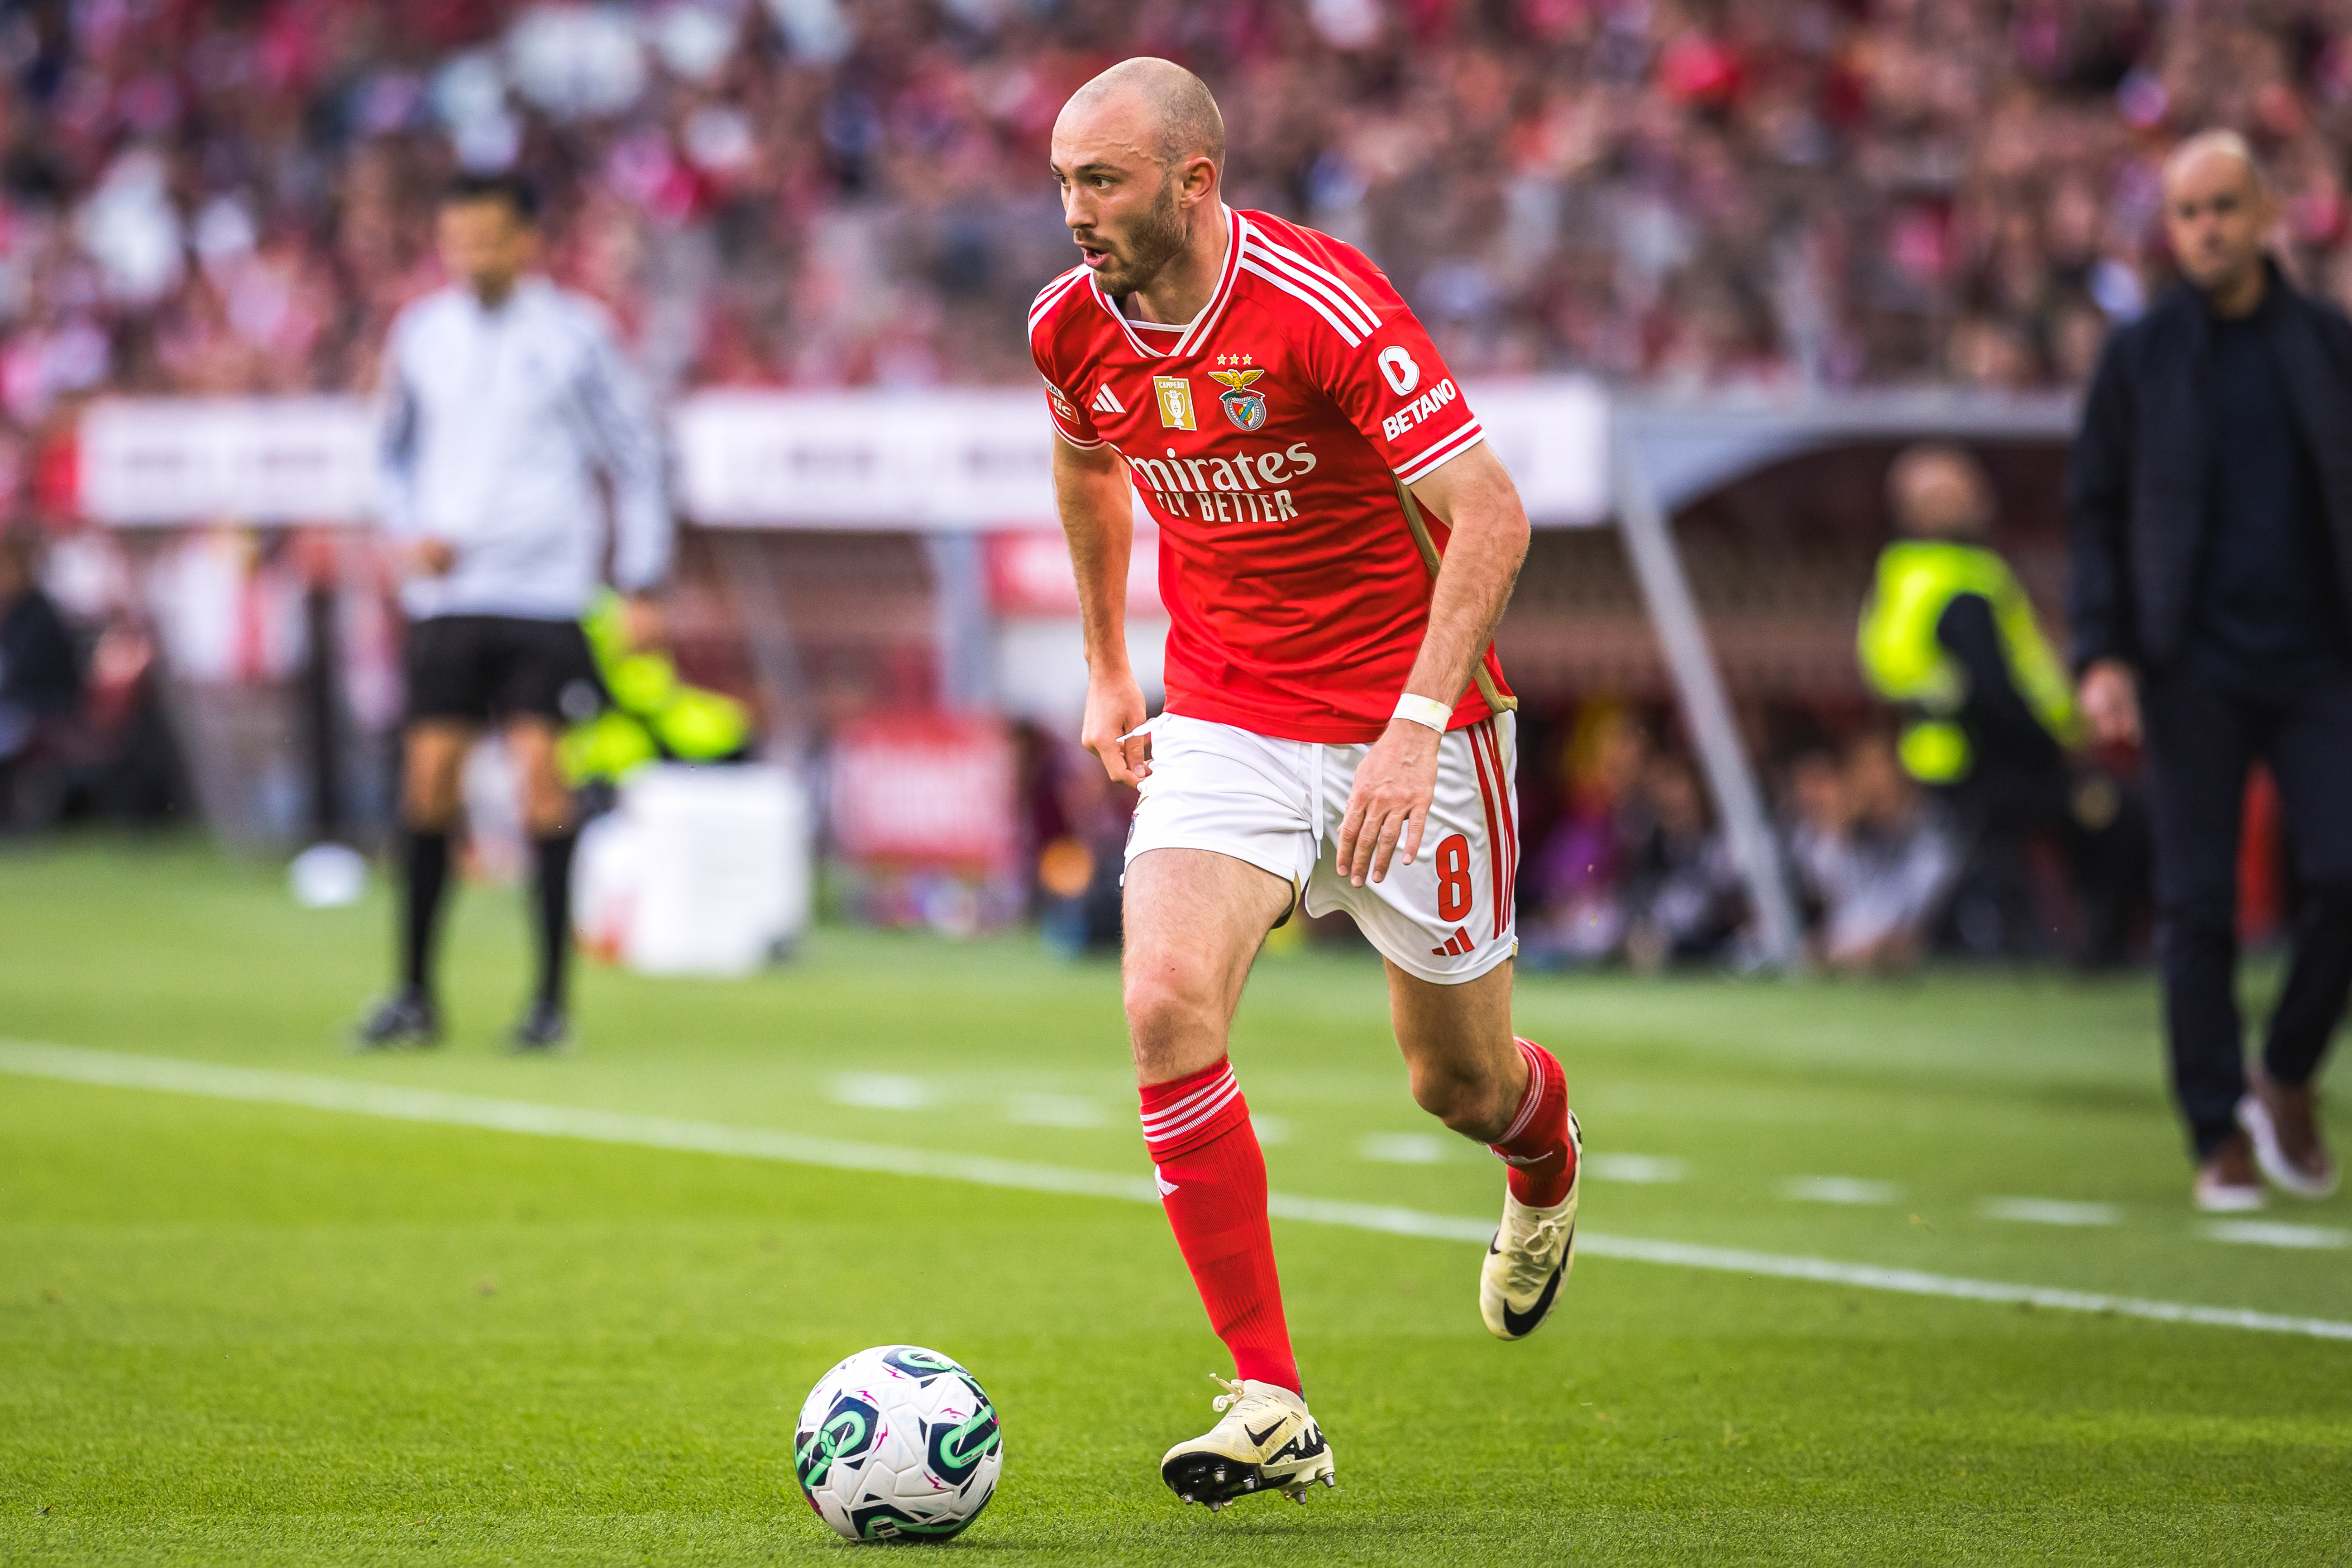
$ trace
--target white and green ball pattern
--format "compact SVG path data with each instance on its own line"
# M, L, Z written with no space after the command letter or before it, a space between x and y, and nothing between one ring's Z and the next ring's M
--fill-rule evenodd
M820 1379L801 1410L794 1444L794 1470L811 1507L838 1533L853 1541L950 1538L977 1518L992 1495L1002 1466L1002 1444L995 1410L975 1378L952 1359L921 1347L897 1345L870 1348L843 1360Z

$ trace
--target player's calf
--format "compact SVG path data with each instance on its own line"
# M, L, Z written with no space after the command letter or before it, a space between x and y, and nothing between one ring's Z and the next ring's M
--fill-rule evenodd
M1411 1091L1417 1105L1459 1134L1487 1144L1505 1133L1521 1103L1528 1068L1510 1026L1511 967L1506 962L1466 982L1438 982L1413 975L1391 960L1389 973L1391 1023L1407 1067Z
M1234 1354L1237 1377L1295 1390L1300 1382L1286 1328L1268 1221L1265 1164L1244 1100L1228 1062L1222 1058L1202 1072L1142 1089L1142 1123L1164 1209L1214 1331Z

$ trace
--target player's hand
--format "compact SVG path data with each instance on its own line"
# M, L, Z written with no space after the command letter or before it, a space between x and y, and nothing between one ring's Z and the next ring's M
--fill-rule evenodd
M2141 728L2135 679L2128 666L2115 658L2096 660L2084 671L2080 689L2080 704L2095 740L2103 744L2137 742Z
M1139 786L1151 772L1150 735L1132 734L1147 722L1148 715L1140 688L1130 671L1090 676L1081 737L1082 744L1099 757L1111 781Z
M447 539L428 537L417 541L409 548L408 558L410 568L420 574L434 577L445 576L453 569L456 563L456 550Z
M1392 855L1401 849L1402 864L1411 864L1418 852L1435 789L1441 736L1430 728L1406 720L1391 720L1356 773L1337 842L1337 864L1339 874L1356 886L1384 880Z

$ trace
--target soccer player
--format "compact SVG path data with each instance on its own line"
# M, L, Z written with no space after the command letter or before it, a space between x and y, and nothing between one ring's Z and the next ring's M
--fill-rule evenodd
M1502 1223L1482 1268L1480 1313L1498 1338L1524 1337L1551 1312L1571 1266L1580 1142L1557 1060L1510 1028L1516 843L1514 707L1489 645L1528 542L1517 495L1428 336L1381 271L1349 246L1268 215L1222 204L1223 119L1203 83L1170 61L1138 58L1102 73L1068 100L1052 134L1052 167L1083 262L1045 288L1029 316L1033 358L1049 386L1057 502L1079 580L1090 680L1082 737L1115 779L1140 788L1126 865L1124 994L1146 1134L1165 1209L1211 1318L1236 1363L1213 1430L1168 1451L1161 1476L1181 1499L1217 1508L1241 1495L1332 1481L1333 1454L1304 1401L1270 1245L1265 1163L1227 1054L1228 1027L1260 941L1294 911L1348 910L1385 959L1392 1025L1417 1103L1509 1164ZM1136 489L1160 526L1160 584L1170 615L1164 713L1150 721L1127 656L1122 616Z
M596 305L529 272L538 238L533 192L517 177L473 175L452 184L438 211L438 243L453 283L405 307L393 324L385 355L384 521L405 566L407 705L401 801L404 885L399 987L359 1027L357 1044L367 1049L434 1044L442 1026L433 984L435 935L446 889L463 759L487 726L499 725L520 773L523 821L533 839L538 977L532 999L510 1042L519 1052L553 1051L568 1040L565 986L576 806L557 769L556 746L564 723L595 715L604 698L580 619L597 586L606 540L594 482L600 468L612 487L614 584L627 595L640 641L658 634L653 590L667 574L672 545L655 411Z

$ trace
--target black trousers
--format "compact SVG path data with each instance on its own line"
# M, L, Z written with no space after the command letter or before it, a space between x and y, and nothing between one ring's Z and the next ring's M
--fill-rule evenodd
M2144 680L2142 697L2154 837L2158 934L2174 1089L2200 1159L2234 1135L2234 1106L2245 1091L2244 1039L2236 994L2238 861L2245 782L2253 761L2266 760L2280 790L2300 900L2289 979L2269 1022L2263 1055L2265 1072L2285 1086L2305 1084L2315 1074L2352 992L2352 671L2309 683L2289 695L2258 696L2203 675L2177 672Z
M1963 848L1963 870L1945 917L1942 940L1962 952L1979 957L2032 957L2049 952L2057 931L2046 925L2030 871L2029 850L2037 841L2055 845L2064 858L2077 908L2076 961L2091 968L2122 963L2133 919L2148 898L2147 823L2139 792L2098 775L2072 776L2055 750L2047 754L2006 757L1990 746L1982 746L1969 777L1939 792L1950 806ZM2093 816L2077 807L2077 790L2105 789L2106 810Z

